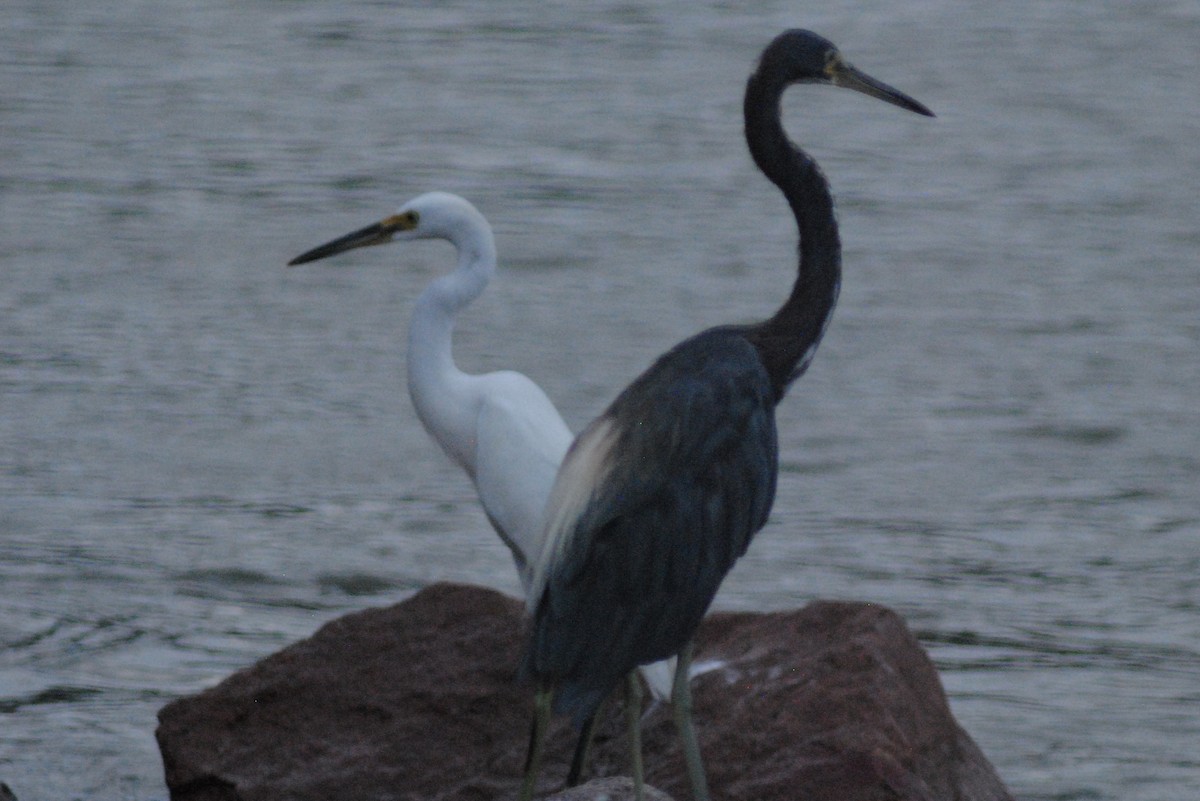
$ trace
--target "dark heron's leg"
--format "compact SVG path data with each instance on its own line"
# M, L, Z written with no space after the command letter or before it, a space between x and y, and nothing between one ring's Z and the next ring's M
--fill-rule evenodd
M692 720L692 702L688 679L694 644L690 641L679 653L672 693L672 702L675 721L682 744L694 801L709 801L710 797L697 739Z
M578 785L583 768L584 769L593 739L599 711L599 709L585 721L576 745L566 783L567 788Z
M644 775L640 731L642 692L641 681L636 669L628 674L626 680L626 712L631 763L635 792L635 801L644 801Z
M546 732L551 715L551 703L554 689L548 687L538 688L535 697L535 714L531 745L527 758L527 763L519 797L520 801L531 801L536 784L544 748L544 741Z
M528 772L531 766L533 758L533 753L537 740L538 728L536 711L534 715L531 719L526 758L522 769L523 775Z

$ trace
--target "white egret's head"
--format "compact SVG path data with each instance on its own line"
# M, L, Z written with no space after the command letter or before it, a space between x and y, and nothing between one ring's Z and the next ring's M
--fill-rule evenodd
M431 192L419 196L405 204L395 213L378 222L326 243L302 254L289 262L289 267L329 257L353 249L415 239L446 239L460 246L466 237L489 231L486 221L473 205L463 198L447 192Z

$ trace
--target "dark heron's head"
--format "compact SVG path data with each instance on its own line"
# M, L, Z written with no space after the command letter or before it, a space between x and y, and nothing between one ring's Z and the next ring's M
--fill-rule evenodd
M793 29L780 34L763 52L757 72L759 78L783 85L798 83L822 83L855 90L922 115L934 116L932 112L922 104L892 87L865 74L851 65L832 42L808 30Z

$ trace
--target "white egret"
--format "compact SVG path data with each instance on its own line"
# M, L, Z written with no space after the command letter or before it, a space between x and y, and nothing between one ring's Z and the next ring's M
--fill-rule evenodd
M312 249L289 262L289 267L325 258L356 248L422 239L444 239L457 248L458 268L432 281L420 295L413 310L409 329L407 361L408 387L413 404L426 431L470 477L489 521L510 550L525 592L530 581L529 558L542 529L542 513L560 463L571 442L572 434L545 392L527 376L510 370L475 375L459 370L452 356L452 336L456 314L480 296L497 270L497 256L493 233L485 217L468 200L447 192L432 192L415 197L386 219ZM675 665L670 658L661 664L643 666L641 671L655 699L668 699ZM581 771L591 733L590 725L580 738L569 781L574 784Z
M426 431L471 479L489 521L511 552L525 591L529 585L529 558L539 532L545 500L573 435L552 402L538 385L522 373L506 370L476 375L461 371L452 357L452 337L456 314L480 296L496 272L497 258L493 233L485 217L466 199L446 192L431 192L412 199L390 217L303 253L288 263L292 266L326 258L355 248L422 239L443 239L457 249L458 268L433 280L420 295L412 311L408 335L407 366L408 390L419 418Z

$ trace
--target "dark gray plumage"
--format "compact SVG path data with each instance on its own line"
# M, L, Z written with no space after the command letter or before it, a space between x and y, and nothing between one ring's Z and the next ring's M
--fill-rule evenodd
M777 453L774 409L792 383L807 369L825 330L841 284L841 249L828 183L813 159L788 139L780 120L780 100L787 87L797 82L818 82L851 88L921 114L933 116L923 105L851 67L829 41L806 30L781 33L764 51L746 87L744 106L746 141L757 166L782 191L794 214L800 237L799 272L789 298L771 318L758 324L715 328L688 339L661 357L626 389L574 442L561 466L547 506L544 533L529 595L530 630L520 672L537 684L537 713L521 799L532 797L546 722L552 710L589 722L601 701L635 666L679 654L672 701L695 799L707 801L707 785L692 724L687 674L692 637L723 579L766 521L776 489ZM640 764L635 757L634 776L640 798ZM636 717L630 730L636 754Z
M565 549L546 574L522 667L525 676L551 677L556 687L554 711L582 723L632 668L674 655L690 639L725 576L767 518L774 497L777 456L773 393L769 375L740 328L710 329L676 346L631 384L579 438L576 448L596 437L616 437L606 453L611 462L597 466L605 474L586 507L564 534Z

